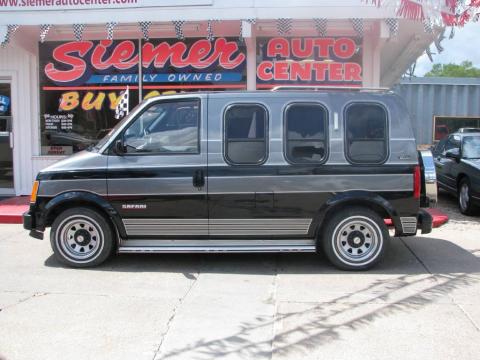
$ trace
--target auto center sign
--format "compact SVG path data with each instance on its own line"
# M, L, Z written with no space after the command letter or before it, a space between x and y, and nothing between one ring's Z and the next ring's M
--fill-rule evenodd
M362 56L361 45L358 40L345 37L305 38L290 38L276 37L276 38L257 39L257 53L260 59L257 65L257 83L259 88L266 88L279 85L343 85L362 86Z

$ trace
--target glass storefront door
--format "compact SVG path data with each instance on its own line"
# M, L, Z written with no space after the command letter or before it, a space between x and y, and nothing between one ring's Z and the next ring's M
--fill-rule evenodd
M12 193L14 185L13 178L12 133L11 90L11 83L0 79L0 195Z

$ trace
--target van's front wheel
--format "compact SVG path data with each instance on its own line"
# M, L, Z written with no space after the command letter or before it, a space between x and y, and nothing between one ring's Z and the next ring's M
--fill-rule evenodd
M62 212L55 220L52 225L50 237L52 248L57 259L63 263L73 267L86 267L99 265L107 259L111 253L114 245L113 233L109 224L105 218L96 211L88 208L80 207L76 207Z
M324 229L322 242L324 251L329 260L338 268L345 270L364 270L375 266L382 258L388 246L389 240L389 234L382 218L377 214L369 209L355 207L357 208L345 209L336 214L329 220Z

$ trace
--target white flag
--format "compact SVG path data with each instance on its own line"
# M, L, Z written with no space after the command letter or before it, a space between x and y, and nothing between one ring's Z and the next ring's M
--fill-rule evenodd
M127 89L121 94L121 98L118 102L115 112L115 117L116 119L120 119L129 114L129 88L127 85Z

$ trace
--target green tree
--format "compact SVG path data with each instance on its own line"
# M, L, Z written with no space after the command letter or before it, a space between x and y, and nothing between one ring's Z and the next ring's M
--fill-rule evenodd
M473 63L470 61L463 61L460 65L451 63L447 64L434 64L432 68L429 72L424 75L427 77L480 77L480 69L473 66Z

